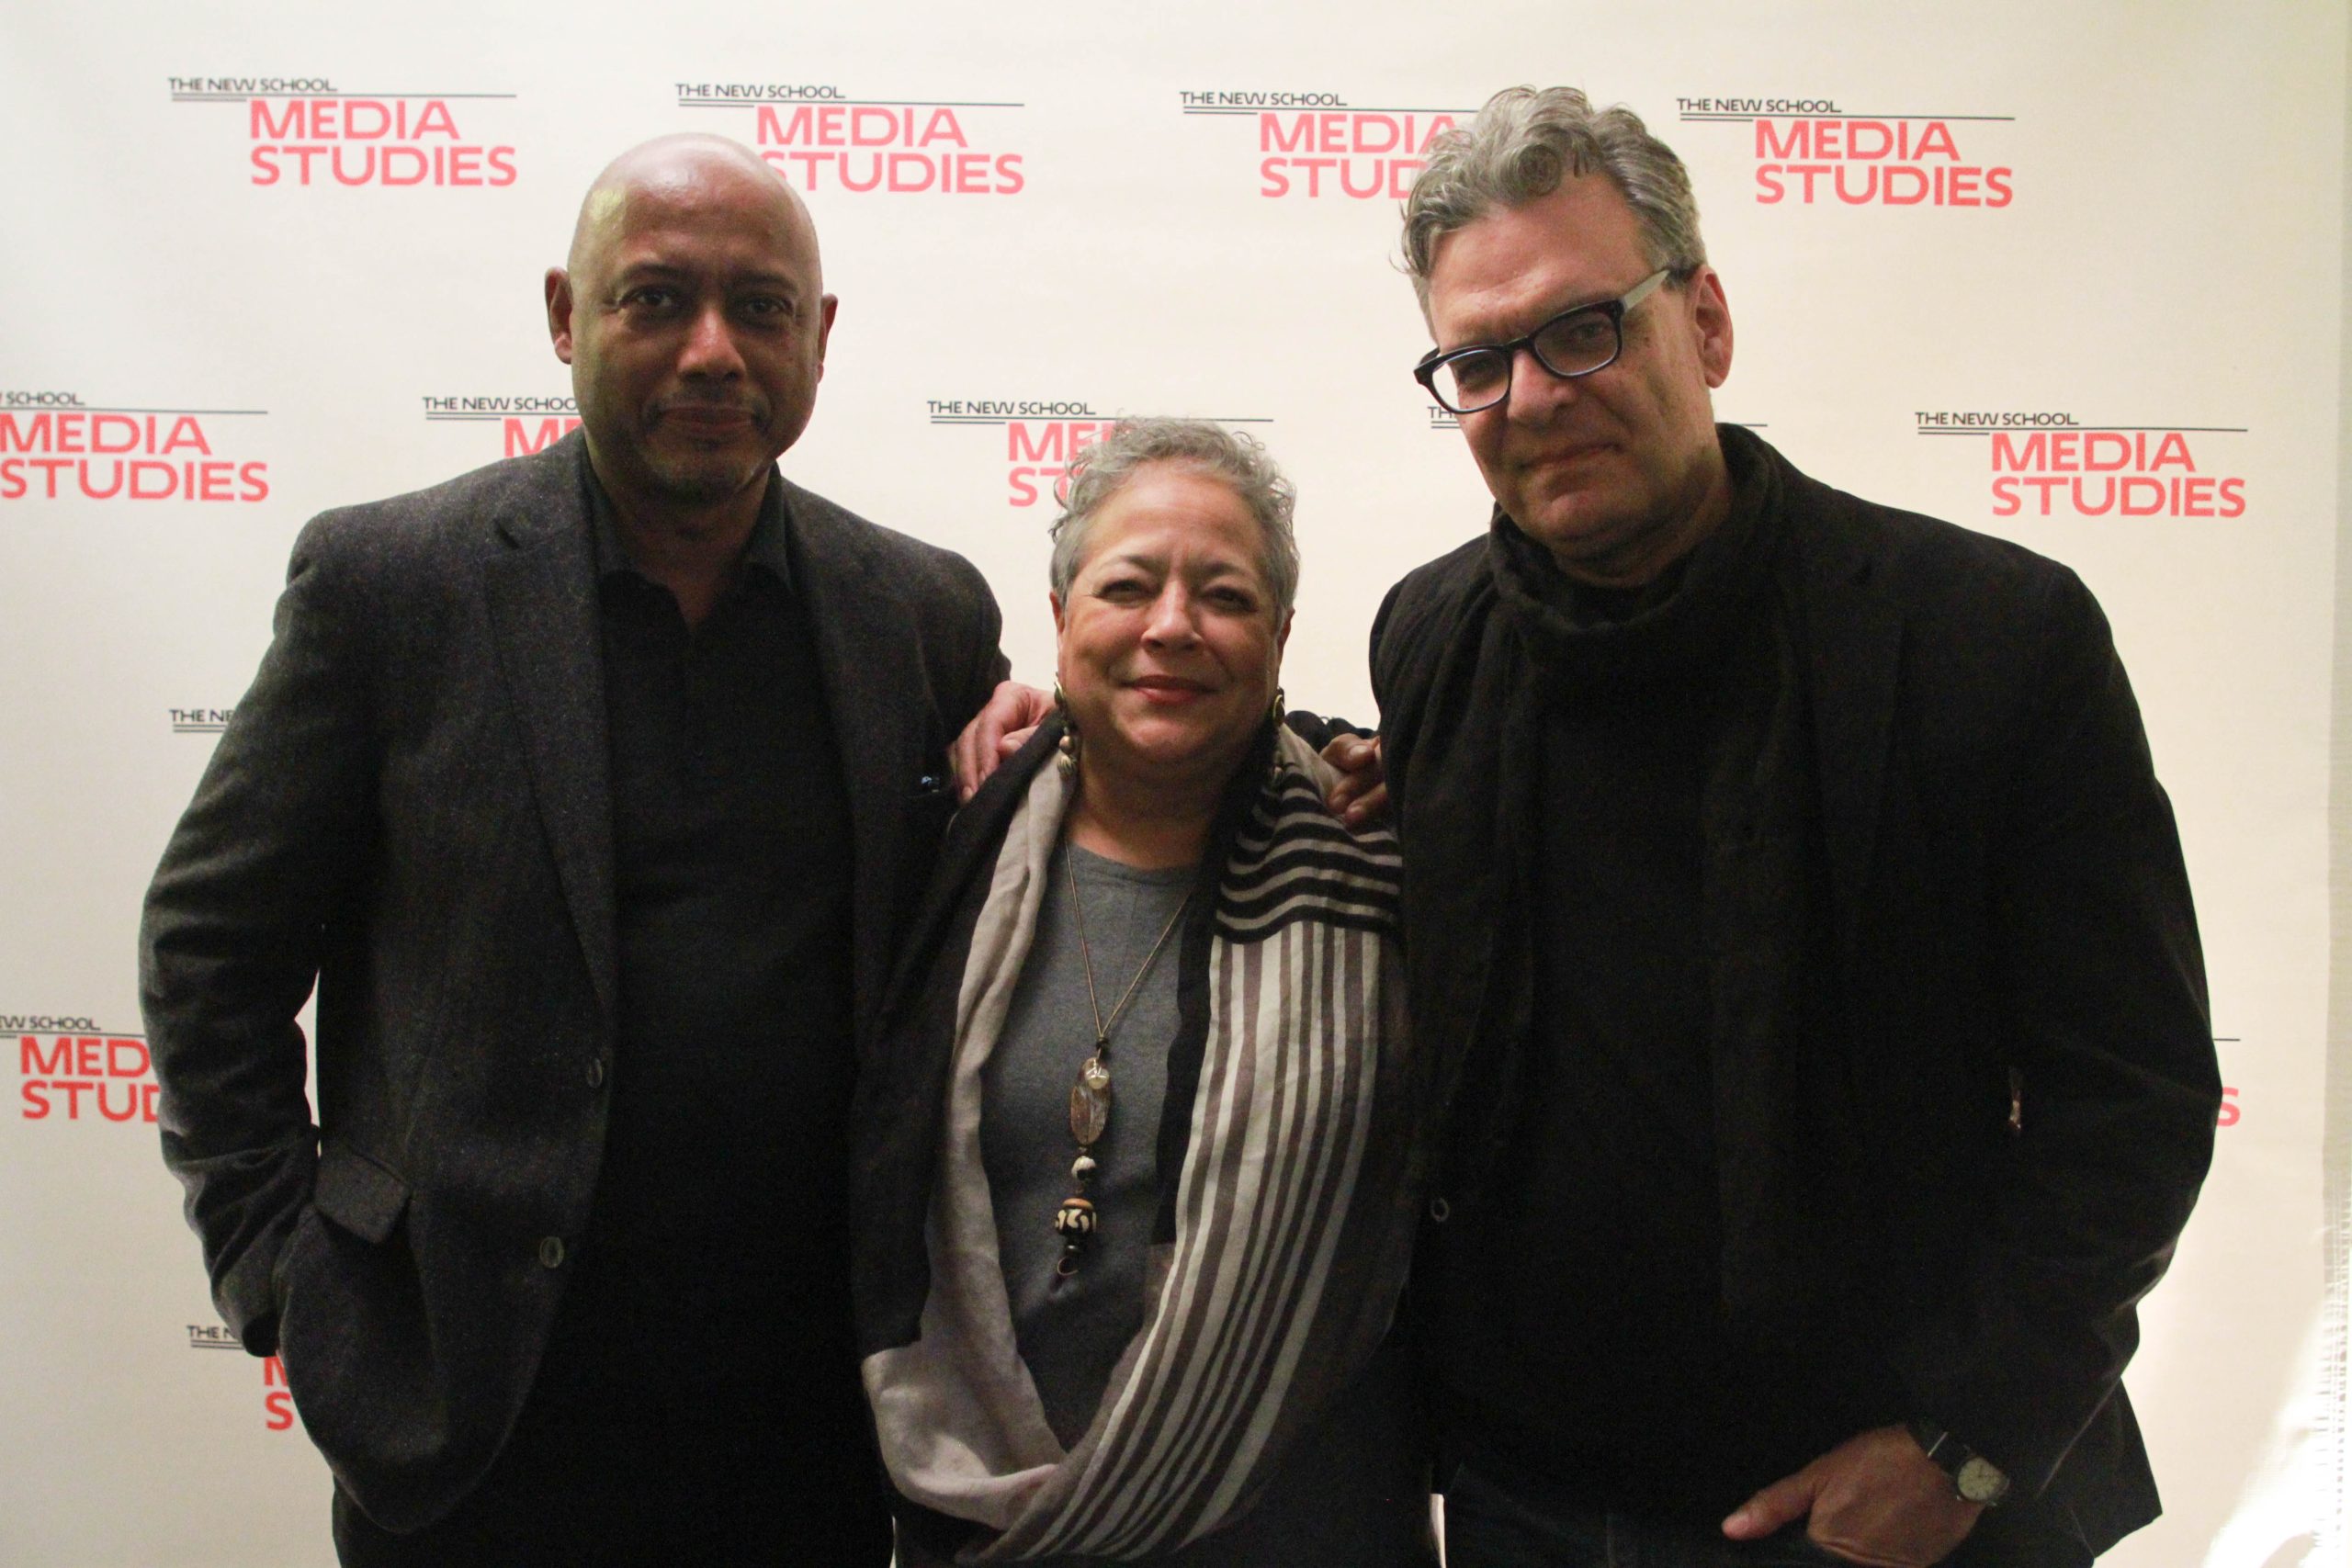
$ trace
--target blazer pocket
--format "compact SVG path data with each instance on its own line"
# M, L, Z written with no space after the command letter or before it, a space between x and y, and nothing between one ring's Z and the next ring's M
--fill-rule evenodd
M316 1176L312 1201L320 1215L369 1243L381 1244L390 1236L407 1205L410 1189L401 1178L368 1156L341 1144L323 1146Z
M909 840L920 843L926 854L935 849L959 803L952 776L943 767L940 772L922 774L906 800L905 814Z

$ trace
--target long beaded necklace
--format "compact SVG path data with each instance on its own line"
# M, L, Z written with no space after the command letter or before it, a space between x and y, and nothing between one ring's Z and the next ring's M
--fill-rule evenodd
M1064 864L1096 1035L1094 1050L1081 1065L1069 1094L1069 1125L1078 1149L1070 1170L1075 1190L1059 1204L1053 1226L1063 1241L1063 1252L1055 1268L1058 1277L1071 1278L1086 1245L1097 1231L1098 1216L1085 1191L1097 1164L1091 1152L1106 1129L1112 1107L1112 1077L1109 1065L1110 1035L1157 961L1192 900L1190 891L1179 904L1106 1021L1100 1008L1076 870L1076 845L1065 845Z

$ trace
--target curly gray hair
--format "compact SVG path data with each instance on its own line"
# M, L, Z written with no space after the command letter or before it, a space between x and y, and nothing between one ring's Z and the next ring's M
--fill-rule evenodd
M1174 462L1227 484L1257 523L1261 536L1260 566L1278 626L1295 604L1300 566L1293 527L1295 493L1261 442L1206 421L1153 417L1120 420L1101 441L1083 449L1072 461L1064 509L1049 528L1053 543L1049 571L1053 591L1065 601L1086 551L1088 538L1100 512L1142 467L1156 462Z
M1569 175L1602 175L1621 192L1640 223L1652 268L1668 268L1678 284L1707 261L1687 169L1675 152L1649 132L1638 115L1622 105L1596 110L1584 93L1577 88L1517 86L1494 94L1469 125L1445 131L1430 144L1429 161L1417 178L1403 210L1403 262L1426 315L1431 269L1440 240L1499 207L1515 209L1551 194Z

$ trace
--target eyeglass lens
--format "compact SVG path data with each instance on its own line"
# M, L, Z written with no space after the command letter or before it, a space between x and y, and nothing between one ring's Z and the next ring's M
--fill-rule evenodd
M1617 313L1598 307L1568 312L1542 326L1532 337L1534 353L1555 376L1573 377L1589 373L1609 364L1620 349ZM1512 356L1498 347L1464 352L1439 366L1433 378L1440 400L1457 412L1474 412L1501 400L1510 386Z

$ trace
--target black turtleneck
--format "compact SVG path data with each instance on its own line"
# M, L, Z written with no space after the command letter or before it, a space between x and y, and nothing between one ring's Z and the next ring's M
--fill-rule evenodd
M1535 776L1525 854L1533 1011L1507 1102L1481 1102L1475 1083L1456 1104L1458 1134L1491 1135L1480 1117L1507 1118L1513 1127L1470 1236L1453 1237L1436 1280L1434 1353L1459 1450L1531 1490L1663 1515L1718 1518L1756 1487L1811 1458L1818 1410L1733 1333L1726 1307L1714 970L1707 932L1707 782L1727 739L1774 688L1771 577L1781 525L1768 470L1727 441L1736 491L1727 520L1657 581L1636 591L1599 591L1565 577L1544 548L1498 513L1488 553L1500 604L1531 658L1537 733L1518 749Z

